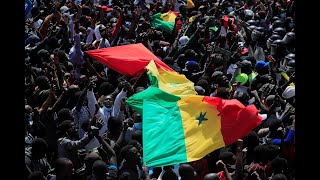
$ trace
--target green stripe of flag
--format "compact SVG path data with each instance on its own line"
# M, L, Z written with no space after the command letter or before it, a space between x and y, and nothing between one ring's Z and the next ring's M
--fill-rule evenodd
M161 17L161 13L156 13L158 14L153 15L151 21L151 26L162 30L167 33L171 34L173 30L174 26L174 23L170 22L168 22L164 21Z
M165 165L171 165L178 164L182 162L187 162L186 146L185 141L184 133L180 111L179 107L177 106L177 102L170 102L160 101L145 99L143 102L143 120L142 122L144 131L142 136L143 138L143 159L147 166L152 167L157 167Z

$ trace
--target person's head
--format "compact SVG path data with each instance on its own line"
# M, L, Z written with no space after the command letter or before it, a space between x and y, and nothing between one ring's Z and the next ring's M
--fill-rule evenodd
M28 177L27 180L46 180L45 176L44 175L41 171L36 171L32 172Z
M270 134L269 137L272 138L282 138L284 135L284 131L283 133L284 127L284 126L281 120L277 119L273 120L266 125L269 127Z
M172 57L165 57L163 60L163 62L167 64L168 65L173 65L174 63L174 61Z
M228 88L224 87L219 87L217 91L216 96L217 97L224 99L229 99L230 97L230 93Z
M241 63L242 67L241 65L241 72L247 74L248 76L251 72L252 74L252 63L248 60L243 60Z
M239 74L236 78L236 82L240 83L241 86L248 86L249 81L248 80L248 75L244 73Z
M140 130L135 130L133 134L132 135L132 140L137 140L142 146L142 131Z
M190 164L181 164L179 167L178 171L181 178L181 180L195 180L196 178L196 173L193 168Z
M271 180L287 180L287 178L284 174L280 173L276 174L273 175Z
M186 60L188 61L192 61L196 60L197 55L195 51L192 49L187 49L184 54L185 54Z
M125 171L124 173L123 171L123 173L119 175L119 180L132 180L132 176L131 176L130 172Z
M40 49L37 53L37 57L39 57L41 61L41 62L45 62L49 63L50 61L50 56L49 52L45 49Z
M269 154L269 150L268 146L264 144L265 145L259 145L254 148L254 158L253 162L256 163L258 163L267 164L268 160L267 154Z
M286 159L280 157L276 157L278 158L273 159L271 163L271 169L274 174L283 173L281 174L286 174L288 170L288 164Z
M73 164L71 160L67 158L58 158L55 163L55 168L56 176L60 178L67 178L72 176L73 175L74 167L73 169Z
M197 72L199 70L199 66L197 62L193 60L189 61L188 60L185 64L185 67L188 71L193 72Z
M229 88L229 79L224 75L217 77L217 83L219 87L222 87Z
M136 140L130 140L128 143L128 145L131 145L135 147L139 152L140 154L142 151L142 145Z
M107 95L107 97L106 95L103 102L103 106L106 108L112 110L110 108L114 107L113 106L114 100L112 96L111 95Z
M295 104L295 87L293 86L287 86L283 93L282 92L282 96L286 101L287 102L294 106Z
M142 118L140 113L136 112L135 111L132 115L132 116L134 123L138 123L142 122Z
M218 84L218 78L224 74L220 71L216 71L214 72L213 72L211 76L212 80L212 81L214 84Z
M249 133L245 136L244 135L243 141L243 145L244 147L248 147L248 150L252 150L257 146L259 145L259 139L258 134L254 131L252 131Z
M106 95L110 94L114 91L114 87L111 83L107 82L103 82L103 84L102 82L99 88L99 94L102 95L106 96Z
M231 172L232 173L235 169L236 156L231 152L225 151L226 152L221 152L219 156L219 160L222 160L224 164L226 164L227 169L228 167L229 172Z
M127 145L122 148L120 153L122 158L125 159L129 166L133 167L134 166L140 163L141 161L141 157L140 153L138 149L132 145Z
M195 84L198 86L200 86L206 90L208 90L209 86L209 84L206 80L202 79L201 79Z
M268 74L269 72L269 62L265 62L265 61L260 60L256 62L255 67L256 72L261 75Z
M86 170L87 174L91 174L92 170L93 163L98 160L102 160L102 159L97 153L93 151L93 152L90 153L85 156L84 161L86 168Z
M70 120L74 121L74 118L72 114L71 115L71 110L67 108L63 108L59 110L57 114L58 118L57 119L57 123L59 124L63 122L65 120Z
M206 174L204 178L204 180L220 180L220 178L218 174L214 173L208 173L210 174Z
M133 127L134 126L134 122L132 118L128 118L123 121L125 126L126 123L128 126L129 127Z
M46 90L50 88L50 83L49 79L45 76L39 76L36 78L35 85L38 86L40 90Z
M196 91L198 95L204 95L206 91L203 87L199 86L193 86L195 87L195 91Z
M172 169L168 169L167 171L166 169L162 177L162 180L178 180L178 176L176 174Z
M77 131L75 127L75 123L73 121L69 120L65 120L59 125L58 129L62 132L62 134L65 136L69 137L71 139L77 138Z
M46 153L48 152L48 145L46 141L44 139L40 138L36 138L32 143L32 147L31 151L32 153L32 157L36 159L40 159L46 157Z
M123 123L121 119L120 118L116 118L111 116L112 117L109 117L107 124L108 122L108 130L111 134L116 136L119 135L120 135L121 131L122 133L123 127Z
M100 160L96 160L93 164L92 169L92 171L94 175L97 180L102 180L106 179L107 173L108 172L107 165L104 161Z
M247 93L240 91L235 91L233 95L233 99L237 99L239 101L243 104L245 105L249 105L249 97L248 93Z
M54 52L54 58L60 60L57 62L64 63L64 62L69 60L68 59L66 52L65 54L65 51L61 50L57 50L55 51Z

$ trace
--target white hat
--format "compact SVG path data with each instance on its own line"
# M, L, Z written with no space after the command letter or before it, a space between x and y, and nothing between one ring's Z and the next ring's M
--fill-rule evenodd
M179 38L179 42L183 47L186 43L187 45L188 40L189 42L189 37L187 36L183 36Z
M69 9L67 6L63 6L60 8L60 12L63 14L66 13L70 15L69 11L68 13Z
M195 86L195 90L199 95L203 95L205 93L205 89L204 89L200 86Z
M288 99L294 96L295 96L295 87L293 86L287 86L287 87L282 94L282 96L284 99Z

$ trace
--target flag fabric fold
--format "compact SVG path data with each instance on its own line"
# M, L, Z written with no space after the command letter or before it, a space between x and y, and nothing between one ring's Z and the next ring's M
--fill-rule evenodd
M168 71L161 67L157 68L155 62L152 60L146 67L147 72L151 85L160 89L170 94L172 94L178 96L182 98L187 97L191 95L196 95L197 93L194 87L194 83L186 78L185 75L181 75L178 73L174 71Z
M151 18L151 26L162 30L167 33L171 34L174 28L175 22L175 20L178 14L178 12L175 12L170 10L166 13L160 13L154 14ZM181 26L181 22L179 19L177 23L177 28L179 29Z
M142 114L143 119L142 123L143 127L143 155L145 164L150 167L157 167L189 162L200 159L211 152L215 150L228 145L234 142L238 139L244 136L261 123L262 119L258 114L258 111L254 105L245 107L242 103L237 100L225 100L215 97L192 95L182 99L178 97L165 92L159 89L155 91L155 87L150 87L145 91L149 91L149 97L138 96L143 91L132 97L127 103L132 107L132 102L139 102L139 108L143 109ZM155 99L151 94L156 91Z
M145 99L154 100L158 102L176 102L181 99L180 97L167 93L163 91L156 87L150 86L145 90L134 95L129 97L126 101L126 104L130 107L134 109L134 110L142 115L143 113L143 100Z
M152 59L155 63L158 69L160 67L168 71L174 71L167 65L159 59L142 44L138 43L139 44L133 44L113 47L107 48L98 49L86 51L86 53L94 59L112 69L124 75L128 74L132 76L138 76L145 72L145 68Z

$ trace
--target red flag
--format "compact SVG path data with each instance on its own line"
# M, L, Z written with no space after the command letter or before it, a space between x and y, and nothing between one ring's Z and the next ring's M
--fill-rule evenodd
M161 67L169 71L174 71L172 69L159 59L142 44L140 43L138 44L133 44L99 49L86 51L86 53L99 62L118 72L123 75L128 74L132 76L138 76L142 74L145 70L144 69L148 64L152 60L154 60L157 67Z

